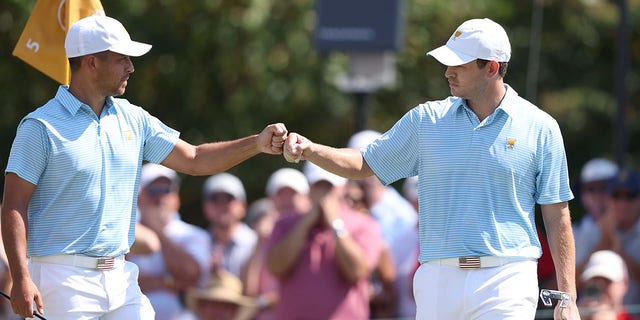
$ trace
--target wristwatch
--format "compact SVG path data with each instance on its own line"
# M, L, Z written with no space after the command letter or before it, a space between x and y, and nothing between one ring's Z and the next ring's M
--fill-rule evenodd
M344 237L348 235L348 232L346 228L345 229L345 224L343 220L339 218L337 218L331 222L331 227L335 235L340 238Z

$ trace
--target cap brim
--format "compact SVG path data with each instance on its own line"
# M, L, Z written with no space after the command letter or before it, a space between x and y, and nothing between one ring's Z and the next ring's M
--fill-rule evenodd
M271 188L268 188L267 193L269 196L273 196L279 191L284 188L289 188L296 192L297 193L303 194L305 193L300 186L292 184L293 183L283 182L279 182L269 186Z
M612 281L619 281L623 280L624 276L611 271L606 268L602 267L593 267L587 269L582 273L581 278L582 281L586 281L595 277L602 277L608 279Z
M441 63L447 66L458 66L472 61L476 59L475 57L454 51L447 46L445 45L430 51L426 54L432 56Z
M143 55L150 51L152 47L151 45L134 41L120 44L113 46L108 50L110 51L129 56L138 57Z
M194 307L196 301L200 299L203 300L224 302L228 303L232 303L244 307L258 307L254 299L244 296L238 295L233 292L228 292L223 289L217 290L213 292L208 292L204 289L200 288L193 288L192 290L187 292L187 299Z

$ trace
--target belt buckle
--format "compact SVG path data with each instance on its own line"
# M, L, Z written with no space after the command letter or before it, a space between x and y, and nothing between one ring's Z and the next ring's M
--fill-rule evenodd
M97 270L110 270L114 268L115 266L115 259L112 257L100 257L102 258L97 258L97 262L96 267Z
M458 260L458 267L461 269L480 269L481 267L480 257L459 257Z

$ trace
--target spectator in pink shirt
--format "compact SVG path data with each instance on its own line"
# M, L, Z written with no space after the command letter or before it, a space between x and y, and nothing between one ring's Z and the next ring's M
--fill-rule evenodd
M244 293L249 296L254 297L260 310L253 320L273 320L277 319L274 314L273 309L279 298L278 280L272 275L268 271L265 263L267 251L267 244L272 232L273 227L279 216L272 200L268 198L261 198L251 203L248 209L247 215L245 220L248 226L252 228L258 236L258 241L255 249L245 267L243 271L241 279L244 285Z
M344 187L347 180L334 175L310 163L306 163L305 174L311 186L310 195L313 205L308 213L301 215L293 215L281 218L274 227L268 248L267 265L269 269L280 281L280 300L275 309L277 319L285 320L292 319L325 320L338 319L365 320L369 319L369 301L368 280L379 259L381 236L380 230L375 220L349 208L344 201Z

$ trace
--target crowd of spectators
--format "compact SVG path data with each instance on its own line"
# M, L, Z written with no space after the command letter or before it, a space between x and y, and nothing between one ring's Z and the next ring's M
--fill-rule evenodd
M628 167L620 167L609 159L598 157L588 160L583 166L573 189L577 201L573 205L584 211L580 218L575 218L573 223L576 251L576 277L578 292L577 300L582 319L593 320L626 320L639 319L640 292L640 175L636 168ZM543 246L543 255L539 261L539 274L541 280L553 276L552 262L545 251L545 240L544 232L539 232ZM555 281L540 281L542 288L553 289L552 285Z
M348 180L325 171L307 162L302 170L284 167L272 173L265 185L264 197L249 201L240 178L229 173L221 173L209 177L202 186L202 214L209 224L204 228L183 221L180 212L180 179L174 170L155 164L143 165L139 190L136 241L126 259L138 264L140 286L156 310L156 319L169 320L219 319L249 320L290 319L412 319L415 315L412 293L413 273L419 265L417 258L417 185L415 177L406 179L399 193L392 186L384 186L374 177L370 180ZM578 304L583 319L636 319L634 311L640 301L640 176L634 168L620 168L612 161L596 157L584 164L574 191L584 214L574 221L577 260ZM539 262L540 288L554 289L553 270L544 230L538 227L543 254ZM11 283L5 260L0 250L0 284L4 293L10 290ZM380 133L369 131L353 136L349 147L357 148L375 138ZM14 319L7 301L0 301L0 319Z

